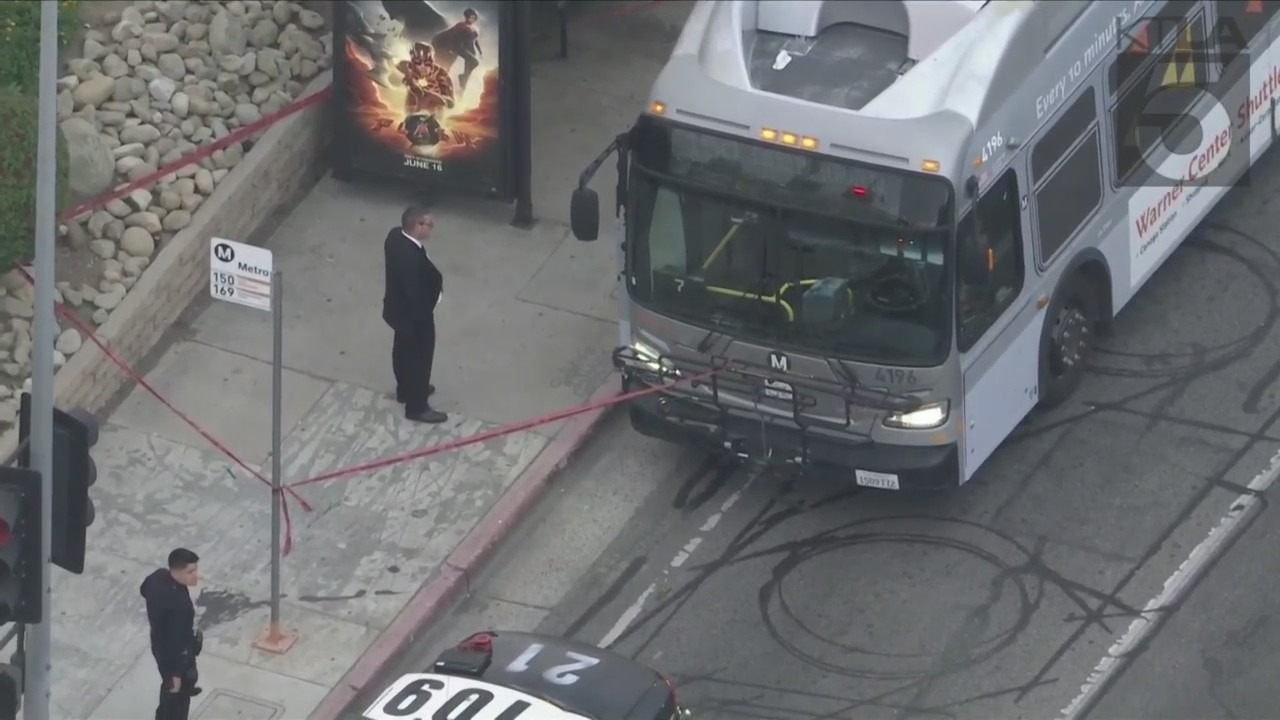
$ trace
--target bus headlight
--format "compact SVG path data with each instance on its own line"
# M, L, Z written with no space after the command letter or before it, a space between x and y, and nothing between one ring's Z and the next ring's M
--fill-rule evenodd
M904 413L892 413L884 419L884 424L889 427L903 429L929 429L939 427L947 421L949 413L949 401L938 402L926 404L913 411Z
M661 353L654 348L640 341L633 341L632 348L637 360L647 369L655 373L671 377L680 377L680 372L669 359L661 358Z

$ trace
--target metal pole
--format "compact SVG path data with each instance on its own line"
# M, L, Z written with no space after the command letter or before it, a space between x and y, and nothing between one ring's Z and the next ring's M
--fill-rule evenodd
M271 595L269 635L273 637L279 635L281 591L281 566L282 506L283 502L281 449L282 443L282 390L283 346L282 273L274 270L272 280L273 354L272 365L272 426L271 477L272 481L271 552Z
M510 225L523 229L531 228L534 223L531 194L532 142L530 47L529 35L532 30L531 4L527 2L513 3L512 19L513 49L512 57L515 70L514 86L515 106L511 111L515 121L507 126L514 129L514 136L515 208Z
M38 107L35 262L32 375L31 466L43 476L41 552L44 588L42 623L28 627L23 708L25 720L49 720L51 697L51 649L53 612L51 598L52 463L54 344L57 333L55 313L54 266L55 258L56 138L57 128L55 99L57 62L57 28L58 2L41 3L41 20Z

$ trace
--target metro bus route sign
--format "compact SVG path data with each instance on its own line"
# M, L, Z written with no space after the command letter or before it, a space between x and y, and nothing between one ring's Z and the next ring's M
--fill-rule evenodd
M242 305L265 311L272 311L273 256L270 250L213 236L210 241L210 294L214 299Z

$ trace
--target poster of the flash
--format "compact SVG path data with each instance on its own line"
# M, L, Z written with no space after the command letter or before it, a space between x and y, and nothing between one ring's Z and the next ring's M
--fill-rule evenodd
M334 144L339 164L430 184L486 194L506 195L508 178L503 119L503 84L500 78L504 2L399 0L351 0L336 3L335 43L338 134Z

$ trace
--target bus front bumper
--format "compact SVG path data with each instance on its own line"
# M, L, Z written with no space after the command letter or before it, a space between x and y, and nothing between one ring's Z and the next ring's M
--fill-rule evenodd
M869 487L903 490L938 490L958 487L961 479L957 444L930 446L889 445L852 435L847 439L812 432L804 433L794 423L765 420L756 417L721 413L711 406L665 392L632 399L629 404L630 421L634 429L644 435L676 443L704 446L710 450L768 464L800 466L820 477L844 478ZM624 381L624 389L638 389L642 384Z

